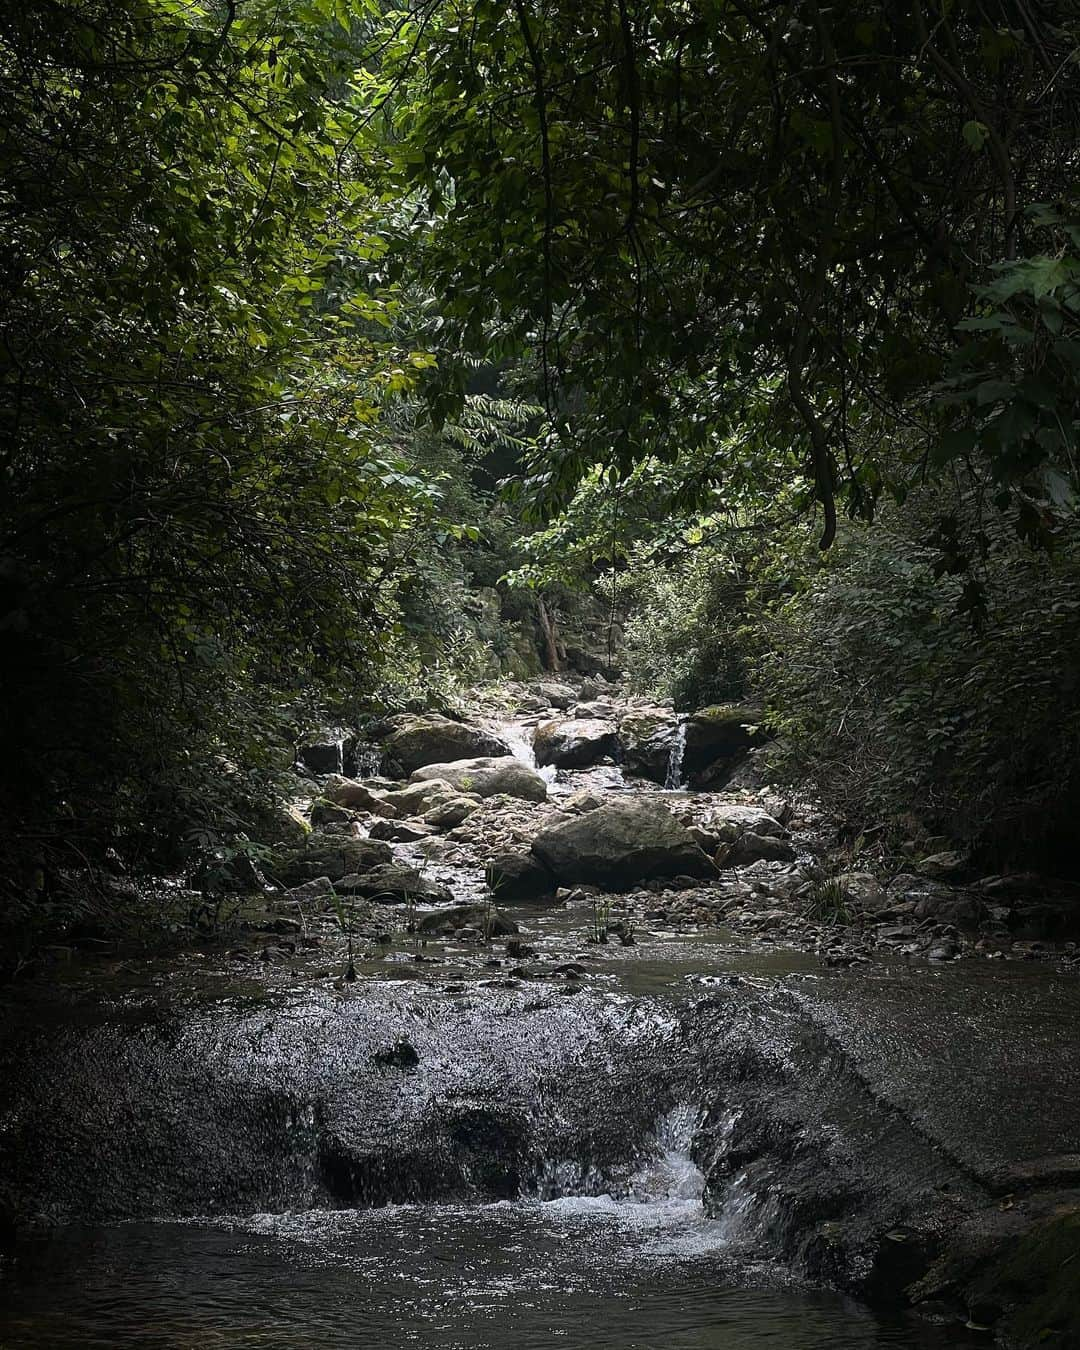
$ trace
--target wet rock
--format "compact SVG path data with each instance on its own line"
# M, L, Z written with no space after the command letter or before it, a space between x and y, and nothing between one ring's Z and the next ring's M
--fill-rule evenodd
M666 783L677 731L677 721L674 714L664 709L643 709L626 713L619 721L619 741L624 772L632 776L641 777L661 785Z
M504 740L483 728L431 714L401 718L396 728L385 740L385 761L389 772L405 777L426 766L482 757L489 758L512 755L510 748Z
M860 914L874 914L886 910L891 903L889 895L874 874L869 872L850 871L842 873L835 878L835 883L846 907Z
M369 838L401 843L418 842L432 835L434 827L422 821L402 821L385 819L374 822L369 831Z
M384 798L402 816L407 816L421 814L439 801L443 801L460 794L458 790L445 780L436 777L415 782L386 793Z
M417 932L425 934L454 934L466 929L473 930L475 936L499 937L516 935L519 931L516 923L493 907L481 905L459 904L422 916L417 925Z
M324 786L322 796L329 803L352 810L366 811L379 816L391 818L398 814L396 807L388 801L386 794L375 789L364 783L333 774Z
M286 891L283 897L284 901L300 904L314 903L328 900L334 892L334 885L327 876L321 876Z
M443 802L437 803L424 813L423 819L426 824L438 828L452 828L459 825L477 810L479 803L474 797L456 796Z
M751 749L763 739L758 727L761 715L759 709L743 705L715 705L697 711L687 720L683 767L688 780L695 786L718 786L725 782Z
M346 895L358 895L385 903L417 902L427 904L448 902L454 898L450 889L425 877L417 870L400 864L388 863L359 874L344 876L336 887L339 893Z
M923 858L917 865L920 873L933 879L946 880L959 874L968 866L968 854L958 851L944 851Z
M707 812L701 824L722 842L731 843L747 832L758 836L782 839L787 838L787 831L781 823L761 807L736 803L723 802L718 804Z
M715 875L715 866L662 803L642 803L618 799L580 817L545 827L532 842L532 850L562 884L589 882L618 889L628 889L648 879L685 875L699 878Z
M342 729L332 729L300 744L296 753L297 761L315 775L342 774L355 764L354 755L357 739L355 735Z
M934 893L915 900L913 914L918 919L930 919L968 927L976 927L985 916L986 908L976 896L964 896L953 893Z
M373 1062L381 1067L410 1069L416 1067L419 1063L419 1055L412 1043L404 1039L384 1050L376 1051L372 1057Z
M532 801L544 801L547 797L547 784L540 774L521 761L509 756L505 758L478 758L427 765L415 771L412 776L414 782L430 779L443 779L459 792L472 792L482 797L490 797L499 793Z
M521 852L500 852L488 862L485 871L485 882L499 899L509 902L538 899L553 896L555 889L555 879L547 867L533 853Z
M794 849L786 839L770 836L760 835L752 831L745 831L729 846L721 858L722 866L745 866L758 862L794 862L796 855Z
M1067 1187L1080 1187L1080 1154L1058 1154L1019 1161L999 1169L992 1174L989 1184L995 1193L1005 1195L1021 1191Z
M383 842L344 835L334 835L319 831L309 836L303 847L286 859L280 870L281 879L288 886L298 886L308 881L325 877L335 884L346 875L359 873L392 860L392 851L389 845Z
M567 721L553 721L542 724L537 730L533 742L534 755L539 766L553 765L562 768L583 768L594 764L603 757L614 755L618 745L616 729L613 723L592 719L576 719Z
M312 804L310 816L312 826L316 828L335 825L348 824L354 819L353 812L348 808L320 798Z

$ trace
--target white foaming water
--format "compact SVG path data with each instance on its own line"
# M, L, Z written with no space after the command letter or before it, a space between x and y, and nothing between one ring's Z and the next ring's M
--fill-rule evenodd
M568 1195L542 1203L544 1212L571 1220L600 1222L631 1242L637 1255L651 1262L705 1255L727 1245L728 1231L719 1221L707 1218L702 1203L705 1179L690 1154L693 1137L701 1121L701 1111L696 1105L680 1104L659 1121L656 1130L657 1152L629 1178L625 1194ZM561 1174L558 1166L549 1173L549 1184L556 1188L560 1180L570 1180L570 1168Z
M493 728L496 734L507 743L514 757L539 773L550 786L555 780L557 770L555 766L539 767L536 763L531 734L527 729L518 723L512 721L496 724Z
M687 725L685 721L680 721L677 726L670 750L664 785L667 790L678 790L682 785L682 775L687 733Z

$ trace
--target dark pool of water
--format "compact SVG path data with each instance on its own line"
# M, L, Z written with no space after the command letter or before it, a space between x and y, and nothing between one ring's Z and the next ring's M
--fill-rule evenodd
M305 1348L426 1346L443 1350L537 1350L542 1347L692 1350L855 1350L945 1345L941 1332L919 1322L880 1320L866 1309L837 1297L788 1286L734 1257L723 1221L706 1221L694 1201L615 1201L605 1198L473 1206L407 1206L367 1212L321 1212L245 1219L72 1228L26 1244L0 1267L0 1347L146 1348L151 1350L185 1350L189 1347Z

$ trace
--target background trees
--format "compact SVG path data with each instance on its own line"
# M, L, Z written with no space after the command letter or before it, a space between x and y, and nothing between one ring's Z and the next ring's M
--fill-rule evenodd
M168 857L191 829L244 831L266 799L303 705L421 694L419 675L476 653L473 591L510 570L517 582L569 588L597 580L671 622L686 652L684 698L714 696L769 669L792 745L816 722L809 677L780 678L764 638L778 603L804 672L844 645L866 602L889 614L897 570L867 562L858 585L831 581L861 547L844 522L895 504L883 549L916 550L920 575L954 606L939 639L994 622L993 605L1054 615L1074 547L1080 359L1080 209L1075 199L1080 23L1071 6L1040 0L844 0L827 8L762 0L423 1L400 8L353 0L271 5L263 0L39 0L0 19L0 631L6 777L1 806L21 851ZM679 616L680 589L650 593L648 571L679 572L693 555L695 608ZM803 524L812 518L819 543L843 537L839 560L814 563ZM1055 680L1067 689L1073 658L1057 645ZM1012 536L1062 559L1033 563ZM495 506L496 477L514 484Z

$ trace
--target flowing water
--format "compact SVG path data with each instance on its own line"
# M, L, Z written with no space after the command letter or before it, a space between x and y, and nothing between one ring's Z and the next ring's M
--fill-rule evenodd
M1075 986L1030 970L972 965L955 971L885 963L853 977L812 955L755 944L722 929L639 932L634 946L589 947L587 909L521 907L516 916L539 952L520 962L451 939L414 950L406 937L357 955L355 983L333 981L323 946L255 971L221 948L161 958L74 963L66 981L23 993L0 1010L0 1215L15 1173L26 1214L48 1221L0 1249L0 1350L373 1347L443 1350L859 1350L956 1345L955 1333L811 1287L868 1288L880 1257L880 1234L921 1205L977 1206L987 1200L978 1178L1015 1156L1080 1152L1080 1055L1073 1032L1080 1009ZM619 767L546 775L555 795L581 787L631 790ZM527 727L499 725L525 763L533 759ZM445 878L460 896L481 883L462 870ZM1046 1092L1037 1120L1023 1106L1031 1084ZM681 741L669 762L669 788L681 778Z
M193 1221L68 1228L51 1238L23 1244L1 1278L0 1345L7 1347L146 1347L160 1350L236 1346L289 1350L298 1347L438 1347L442 1350L528 1350L554 1346L645 1350L661 1344L680 1350L866 1350L872 1347L932 1347L946 1343L930 1325L876 1317L853 1301L799 1288L739 1257L739 1207L710 1220L701 1209L704 1178L687 1153L697 1111L682 1106L659 1123L657 1156L633 1176L627 1193L466 1205L397 1205L368 1210L322 1210ZM557 1166L547 1182L558 1189Z

